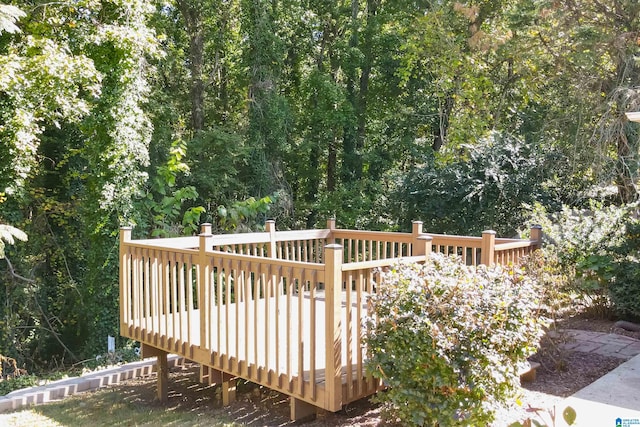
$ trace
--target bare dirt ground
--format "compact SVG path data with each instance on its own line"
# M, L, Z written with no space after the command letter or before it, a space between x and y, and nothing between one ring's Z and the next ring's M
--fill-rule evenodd
M555 339L544 338L539 352L531 359L540 362L536 380L522 385L521 406L514 405L498 412L495 426L505 426L530 416L535 418L535 413L525 411L530 407L540 409L543 419L549 422L548 410L555 410L560 414L564 408L558 408L562 399L576 392L621 364L625 360L595 354L564 350L559 345L564 338L562 329L580 329L594 331L617 333L635 337L634 333L613 328L613 321L573 318L559 323L558 335ZM190 411L206 417L228 417L243 425L256 426L284 426L293 424L289 419L289 408L287 397L256 385L241 383L238 390L237 401L228 407L222 407L218 388L199 385L197 366L187 365L173 369L170 378L169 402L165 408L172 411ZM341 412L320 414L315 420L304 423L308 427L345 426L361 426L398 425L383 418L381 407L364 399L346 406ZM160 405L155 398L155 376L130 380L116 387L122 393L128 396L128 400L142 406L155 407Z

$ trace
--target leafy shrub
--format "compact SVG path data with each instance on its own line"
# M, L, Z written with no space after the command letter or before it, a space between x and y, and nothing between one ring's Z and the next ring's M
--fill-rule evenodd
M640 224L637 218L637 205L613 206L604 206L600 203L591 201L588 209L577 209L565 206L561 211L550 213L542 205L534 205L532 212L532 222L541 223L544 231L544 256L547 262L557 263L567 276L560 290L572 298L575 303L586 307L596 314L603 316L610 314L612 309L619 315L629 317L640 317L640 266L638 256L640 245Z
M117 365L120 365L140 360L140 348L133 346L134 341L129 341L124 347L116 349L115 351L98 355L93 359L86 360L81 363L83 372L89 372L106 368Z
M640 320L640 260L637 254L627 256L615 261L613 265L613 271L614 279L609 289L609 293L616 313L623 318L628 318L632 320Z
M37 377L28 374L26 370L19 368L15 359L4 355L0 354L0 396L3 396L13 391L18 389L32 386L37 383Z
M18 376L17 377L8 379L0 380L0 396L6 395L16 390L17 390L34 386L38 384L38 377L30 374Z
M535 414L535 418L529 417L522 421L515 422L509 425L509 427L529 427L533 426L540 427L556 427L556 410L555 406L553 408L545 411L539 408L532 408L531 411ZM573 425L577 417L575 409L570 406L566 406L562 413L563 420L568 425ZM547 423L546 417L550 422Z
M501 235L512 235L526 218L526 211L523 204L551 199L548 188L544 185L546 172L544 152L516 136L492 132L488 137L481 139L477 144L464 147L467 159L450 162L437 155L426 156L424 163L402 176L402 183L392 203L402 208L401 221L407 224L412 220L421 219L428 230L440 233L467 234L478 234L487 229L494 229Z
M464 266L459 258L434 254L424 266L401 264L386 272L376 294L371 299L374 316L367 320L368 368L376 378L380 378L389 389L375 398L405 425L487 425L493 418L494 409L511 399L518 383L517 365L533 354L542 335L543 319L537 316L539 290L537 284L518 270L510 269Z
M634 215L627 221L624 238L621 244L613 249L615 260L611 267L613 279L608 291L617 314L623 317L633 320L640 320L640 222Z
M561 317L567 309L573 306L573 301L569 295L563 291L568 285L569 275L566 270L558 261L557 257L540 250L536 250L526 258L521 266L529 277L533 279L543 291L540 295L541 307L544 311L545 315L555 321L557 317Z

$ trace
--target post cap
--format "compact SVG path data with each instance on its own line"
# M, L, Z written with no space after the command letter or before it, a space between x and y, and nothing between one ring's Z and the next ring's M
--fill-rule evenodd
M332 249L336 250L339 249L343 249L343 246L339 244L335 244L335 243L333 244L329 244L324 246L325 249Z

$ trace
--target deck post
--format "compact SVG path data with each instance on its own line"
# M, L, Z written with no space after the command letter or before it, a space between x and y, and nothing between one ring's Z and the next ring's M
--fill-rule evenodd
M212 235L207 233L201 233L199 237L198 275L198 306L200 314L200 348L209 351L211 350L211 343L209 342L211 324L210 317L211 313L210 282L209 284L211 274L210 267L206 253L207 249L211 246Z
M540 225L533 225L530 230L530 240L537 242L533 245L533 250L541 249L542 245L542 226Z
M159 351L157 355L157 396L159 401L163 403L167 403L168 401L168 357L167 359L168 353L163 351Z
M336 244L330 244L325 247L325 333L325 359L326 363L325 372L325 393L326 399L324 408L333 412L339 411L342 407L342 333L341 329L342 307L342 271L343 249L342 245Z
M496 232L492 230L487 230L482 232L481 257L481 264L489 266L495 263L495 246Z
M412 234L415 240L415 238L416 238L423 233L423 222L421 221L412 221Z
M327 221L327 229L331 230L335 230L336 228L336 219L334 216L333 218L329 218Z
M335 238L333 236L333 232L336 228L336 219L334 216L333 218L329 218L327 221L327 229L329 230L329 234L327 240L326 240L328 244L335 244L336 242Z
M427 260L432 251L432 247L433 237L425 235L417 237L417 242L415 243L414 256L424 255Z
M168 352L158 348L142 343L141 344L141 352L142 360L151 357L156 357L157 387L157 398L160 402L165 403L168 401L168 382L169 378L168 359Z
M210 223L205 223L201 224L201 234L203 234L210 235L212 232L212 224Z
M267 233L269 233L269 243L267 249L267 257L272 258L277 258L276 234L276 227L275 220L267 220L265 225Z
M127 335L129 320L130 295L129 291L130 287L130 277L131 266L128 258L128 251L125 247L127 243L131 241L132 231L132 227L121 227L119 235L119 254L120 258L119 273L119 291L120 305L119 303L120 313L120 331L121 335Z
M236 400L236 392L237 378L232 378L225 381L223 381L221 385L222 398L223 402L223 406L228 406Z
M293 421L301 422L313 419L317 414L319 408L311 404L302 400L290 396L290 419Z

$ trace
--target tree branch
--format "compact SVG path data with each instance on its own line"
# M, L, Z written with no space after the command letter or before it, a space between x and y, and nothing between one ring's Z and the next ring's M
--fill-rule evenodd
M15 272L14 268L9 258L5 255L4 260L6 261L8 268L8 270L12 277L24 281L28 283L36 283L36 281L23 276Z

